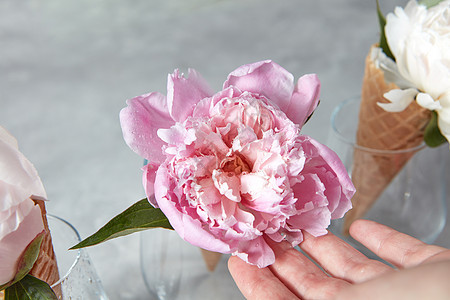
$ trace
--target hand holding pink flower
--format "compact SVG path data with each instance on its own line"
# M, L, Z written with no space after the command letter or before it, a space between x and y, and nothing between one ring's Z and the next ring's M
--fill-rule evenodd
M155 207L159 207L182 238L195 245L208 250L236 255L252 264L264 267L274 262L274 253L265 240L270 239L278 242L286 238L294 247L303 240L302 229L316 236L325 234L331 219L342 217L351 206L350 199L355 191L344 167L335 153L310 137L300 135L300 128L318 105L320 83L315 75L304 75L295 85L293 75L269 60L243 66L232 72L224 83L223 90L213 94L206 83L196 71L190 70L186 79L176 71L169 76L167 97L155 92L131 99L120 115L125 140L132 149L149 161L145 167L143 180L147 196Z

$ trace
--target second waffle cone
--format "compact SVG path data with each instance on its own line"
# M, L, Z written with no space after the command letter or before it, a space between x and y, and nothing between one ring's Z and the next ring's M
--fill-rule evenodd
M200 248L202 255L203 258L209 271L212 272L214 271L221 258L222 254L220 253L214 252Z
M352 171L352 180L357 191L352 199L353 208L345 215L343 231L347 235L351 223L357 219L362 218L372 206L391 181L413 155L415 152L400 152L388 155L382 152L370 151L371 149L382 150L398 150L414 148L423 143L424 130L431 117L431 112L421 107L415 102L411 103L404 111L396 113L388 112L377 105L378 102L387 103L383 95L387 92L398 87L392 83L386 83L383 71L376 66L371 56L371 50L365 60L365 71L363 81L356 142L357 146L354 151Z

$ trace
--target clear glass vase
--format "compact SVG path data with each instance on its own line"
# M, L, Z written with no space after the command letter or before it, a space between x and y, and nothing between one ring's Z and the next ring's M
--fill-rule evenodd
M108 298L105 293L102 285L97 275L93 265L87 253L84 249L72 250L67 250L81 241L81 239L76 229L68 222L56 216L47 215L47 218L52 238L53 245L60 275L60 280L51 286L54 290L61 291L62 295L58 295L58 298L64 300L77 300L86 299L107 300Z
M356 131L358 126L359 98L357 97L342 102L334 111L332 115L328 146L334 150L342 160L359 191L358 201L365 197L374 201L362 218L373 220L391 227L428 243L433 243L444 227L446 220L446 181L449 151L447 144L437 148L431 148L423 144L411 148L392 151L367 148L356 144ZM370 256L369 252L348 236L344 229L345 218L333 222L330 228L332 232L346 240ZM377 192L377 185L386 185ZM369 184L362 185L363 181Z
M153 299L161 300L176 299L179 293L181 279L183 271L183 257L181 241L175 231L160 228L156 228L145 231L141 233L141 243L140 247L141 267L143 277L147 288Z
M176 232L171 230L159 228L144 231L140 233L140 249L141 267L143 278L152 299L158 300L175 299L191 300L204 299L227 300L240 299L244 299L229 273L227 266L227 261L230 255L221 255L214 270L209 270L202 254L202 250L182 240Z

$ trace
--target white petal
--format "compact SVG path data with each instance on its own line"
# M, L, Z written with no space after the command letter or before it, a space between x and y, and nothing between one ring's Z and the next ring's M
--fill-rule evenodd
M389 13L386 17L385 35L390 49L396 60L403 54L405 47L404 41L408 36L412 28L409 14L413 14L412 11L416 10L415 4L416 0L411 0L406 7L406 13L402 8L398 7L395 8L394 13Z
M404 89L406 90L395 89L388 92L384 94L384 97L392 103L377 103L380 107L389 112L400 112L404 110L414 99L418 92L416 89L409 88L411 89Z
M438 5L428 9L423 5L419 5L416 0L410 0L404 10L398 6L394 12L387 15L386 20L385 32L389 47L394 56L399 74L408 82L413 83L408 87L413 87L425 93L429 94L432 98L437 99L450 88L450 82L448 79L450 75L450 64L449 66L450 52L448 51L450 44L450 24L448 21L450 14L450 1L446 1L442 2ZM406 87L398 85L401 89Z
M419 93L417 96L416 100L419 105L427 109L432 110L437 110L442 109L442 107L439 101L435 101L429 94L423 93Z
M438 126L442 134L447 140L450 144L450 92L449 92L445 94L445 95L440 101L443 108L437 111L438 115Z
M394 83L402 89L410 88L413 87L413 84L402 77L398 70L397 64L380 49L382 48L373 47L371 51L371 58L377 68L381 69L383 72L385 81L388 83Z
M450 109L443 109L438 115L438 126L441 133L447 140L450 144Z
M443 108L450 108L450 90L449 88L448 92L444 93L440 99L439 100Z

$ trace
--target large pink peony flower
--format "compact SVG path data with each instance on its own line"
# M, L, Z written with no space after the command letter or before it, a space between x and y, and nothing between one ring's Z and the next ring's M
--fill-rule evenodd
M344 167L334 152L307 136L300 135L300 128L318 105L320 83L315 75L304 75L295 85L293 75L269 60L239 67L229 75L221 91L213 95L206 83L196 71L189 70L188 78L184 78L177 70L168 77L168 98L158 93L152 93L133 98L127 102L128 106L121 111L120 118L125 140L132 149L149 161L144 168L143 181L147 196L152 205L161 209L180 236L192 244L208 250L236 255L250 263L262 267L273 264L275 256L265 240L270 239L279 242L286 238L294 247L303 240L302 229L316 236L325 234L331 219L342 217L350 207L354 188Z
M23 254L27 247L38 235L44 231L44 226L39 206L35 205L31 197L38 199L43 199L47 197L41 181L34 167L18 149L17 141L4 128L0 126L0 286L10 283L23 266L20 264Z

